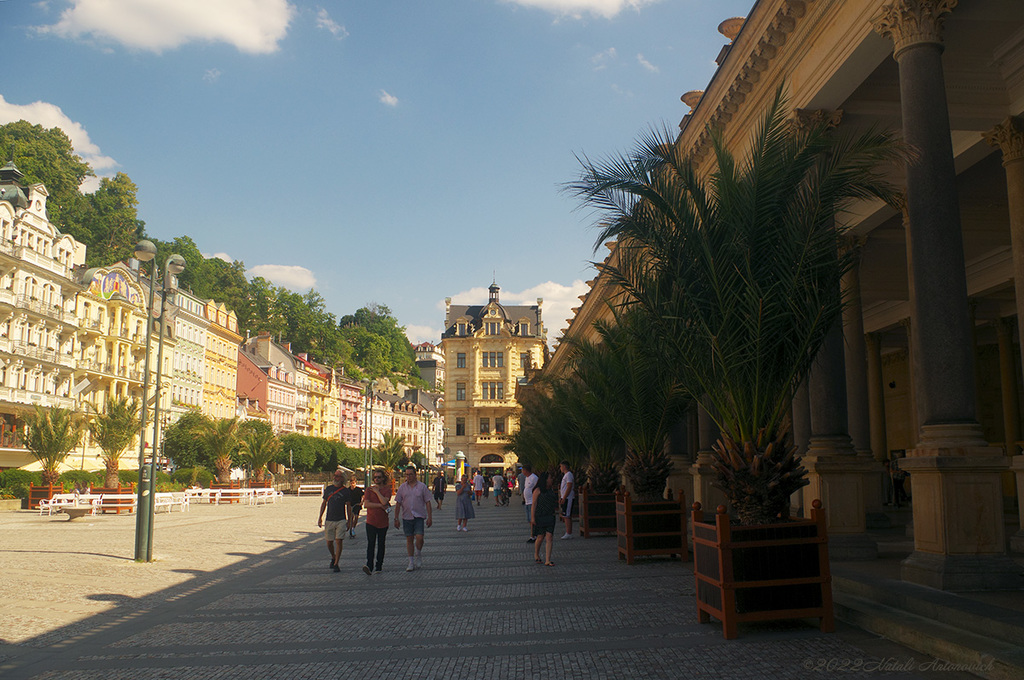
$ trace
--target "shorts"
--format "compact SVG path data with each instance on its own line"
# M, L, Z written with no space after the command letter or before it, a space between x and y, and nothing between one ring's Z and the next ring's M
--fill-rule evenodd
M347 531L347 524L346 520L327 520L324 524L325 537L327 541L339 540L343 540Z
M443 491L439 491L441 492L435 492L433 493L433 497L435 501L443 501L443 500L445 496L445 492Z
M539 519L533 526L533 536L538 537L545 535L547 533L554 533L555 524L555 520L554 516L547 516L549 517Z
M571 496L565 500L562 506L562 517L570 517L572 512L572 508L574 500L574 496Z
M525 508L526 518L528 522L530 522L532 514L532 504L525 504L524 506Z
M420 518L418 517L411 520L402 519L403 532L406 537L417 535L424 535L425 529L425 518Z
M479 500L482 496L483 495L483 491L481 490L475 490L475 494L477 499Z

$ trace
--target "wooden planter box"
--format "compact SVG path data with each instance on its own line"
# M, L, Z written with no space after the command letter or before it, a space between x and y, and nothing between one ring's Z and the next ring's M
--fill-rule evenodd
M587 486L580 491L579 504L580 534L585 538L589 538L593 534L602 534L613 535L617 533L616 510L616 493L592 493Z
M210 486L211 490L220 489L238 489L242 488L240 482L236 481L226 483L212 482ZM218 503L224 503L228 504L235 503L241 503L241 497L237 496L230 496L219 500Z
M676 555L683 561L689 560L687 544L685 496L681 490L677 490L677 500L645 502L634 501L628 492L616 494L616 529L618 557L632 564L636 556Z
M706 624L712 616L722 622L724 639L737 638L737 623L802 618L818 618L822 632L834 632L833 608L825 516L820 500L814 500L810 519L780 521L776 524L747 526L731 525L723 505L711 521L705 519L699 503L694 503L692 516L694 560L698 620Z
M39 505L41 500L48 500L52 498L55 493L63 493L63 489L62 485L43 485L37 486L30 483L29 487L28 504L28 508L32 510L39 510Z
M115 500L108 499L104 501L100 511L101 514L113 513L118 515L124 512L130 514L134 511L135 501L129 498L122 498ZM135 484L130 484L126 486L120 485L117 487L93 487L91 493L95 495L111 494L124 495L131 495L135 493Z

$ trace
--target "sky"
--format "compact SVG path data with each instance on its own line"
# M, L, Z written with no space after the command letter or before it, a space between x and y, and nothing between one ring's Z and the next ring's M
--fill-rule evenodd
M678 99L685 91L704 89L715 71L714 59L728 40L716 31L720 21L749 12L753 0L321 0L0 0L0 41L5 69L0 82L0 124L22 119L63 130L100 177L126 172L138 186L139 214L149 235L165 240L190 235L204 254L245 262L249 274L302 293L315 287L338 318L370 303L388 305L413 342L440 341L446 296L461 304L484 304L491 281L499 284L504 304L533 304L540 296L550 341L563 329L605 249L594 250L597 216L562 188L580 174L579 157L602 158L627 150L650 128L674 130L689 108Z

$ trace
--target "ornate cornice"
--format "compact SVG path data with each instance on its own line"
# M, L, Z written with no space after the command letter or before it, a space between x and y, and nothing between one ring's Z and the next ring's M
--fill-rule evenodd
M807 13L807 8L816 0L785 0L751 49L744 64L740 69L738 78L733 82L713 112L708 116L705 127L698 134L691 147L691 154L695 162L699 162L711 148L710 129L718 128L728 123L744 102L746 96L779 53L779 49L785 44L790 34L795 31L799 22ZM738 46L734 43L732 49Z
M873 29L884 37L891 38L894 43L894 57L898 58L901 52L910 47L927 43L942 46L942 31L945 18L957 5L959 0L895 0L880 11L872 20Z
M1004 166L1010 163L1024 159L1024 118L1016 116L1007 119L982 135L991 146L1001 149Z
M843 113L842 109L829 110L827 109L796 109L791 123L799 130L807 130L824 124L831 128L838 127L842 119Z

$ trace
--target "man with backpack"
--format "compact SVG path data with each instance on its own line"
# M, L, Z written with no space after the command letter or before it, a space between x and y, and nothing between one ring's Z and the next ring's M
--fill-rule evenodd
M340 572L339 561L342 553L343 541L348 531L348 525L351 515L350 494L346 484L346 476L343 470L336 470L333 476L333 483L325 488L318 518L318 527L324 527L325 536L331 556L330 569L335 572ZM326 526L324 522L325 509L326 513Z

